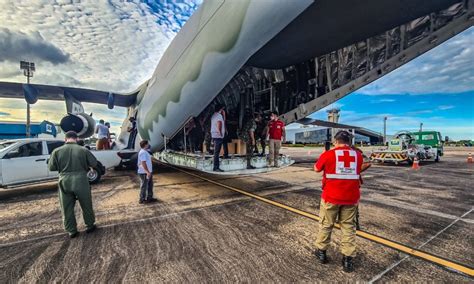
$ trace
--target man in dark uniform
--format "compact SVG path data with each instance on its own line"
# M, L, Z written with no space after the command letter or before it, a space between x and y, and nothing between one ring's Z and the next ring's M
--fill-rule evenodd
M92 204L91 190L87 174L90 169L96 167L97 161L93 154L85 148L77 144L78 137L76 132L72 131L68 131L65 135L66 141L64 145L54 150L49 160L48 165L50 171L59 171L59 195L64 227L72 239L78 235L76 220L74 210L76 199L78 200L82 210L84 222L87 228L86 231L88 233L92 232L96 229L95 222L95 217Z
M228 144L231 140L229 136L228 130L227 119L227 114L225 106L222 112L222 115L224 119L224 127L225 131L222 143L223 153L223 158L225 159L229 159L229 157Z
M202 119L201 120L195 117L193 118L194 126L190 131L189 133L190 143L190 147L192 152L202 152L202 146L204 139L204 131L201 123Z
M258 154L261 156L265 156L266 141L267 125L264 120L262 115L259 113L257 113L255 119L256 124L257 126L255 132L255 140L259 140L262 150L261 154L259 154L259 149L258 151L257 143L255 143L254 152Z
M244 124L241 131L240 135L240 139L244 142L246 143L246 151L247 169L255 169L255 167L251 165L251 161L255 144L255 131L257 127L256 123L253 117L248 113L247 114L244 119Z
M130 123L127 129L127 132L129 132L129 138L128 140L127 149L134 149L135 147L135 141L137 134L137 123L135 117L130 117L129 120Z

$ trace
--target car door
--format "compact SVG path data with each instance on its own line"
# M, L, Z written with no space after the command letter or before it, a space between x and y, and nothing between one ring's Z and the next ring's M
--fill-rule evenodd
M46 141L47 147L47 149L49 156L50 157L53 151L57 148L63 145L64 145L64 141ZM49 171L49 168L48 171L48 176L52 178L59 176L57 171Z
M47 161L48 155L44 153L43 141L36 141L34 142L27 142L13 149L2 158L2 173L4 185L31 182L48 178Z

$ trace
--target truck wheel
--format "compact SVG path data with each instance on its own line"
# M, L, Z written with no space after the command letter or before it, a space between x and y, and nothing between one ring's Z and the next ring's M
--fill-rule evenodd
M90 184L96 184L100 181L101 177L101 175L98 169L94 168L92 168L87 174L88 179Z

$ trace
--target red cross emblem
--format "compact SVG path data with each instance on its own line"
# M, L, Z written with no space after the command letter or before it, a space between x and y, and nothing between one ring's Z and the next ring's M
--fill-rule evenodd
M356 158L355 157L350 155L349 152L350 151L343 151L343 155L341 156L337 156L338 161L340 162L344 162L344 166L345 168L349 168L351 162L355 162L356 160Z

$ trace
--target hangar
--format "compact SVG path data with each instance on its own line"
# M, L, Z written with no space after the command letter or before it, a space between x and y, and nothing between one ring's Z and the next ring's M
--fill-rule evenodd
M305 118L297 122L306 125L318 126L322 128L316 129L312 129L308 131L303 131L295 133L295 143L320 143L332 140L332 133L331 129L343 129L355 132L355 142L367 142L373 145L376 144L383 143L383 135L379 133L369 129L361 127L320 120L316 119Z

